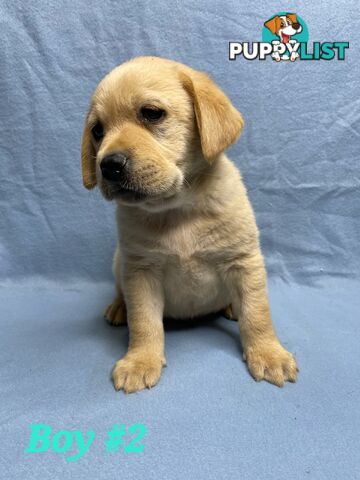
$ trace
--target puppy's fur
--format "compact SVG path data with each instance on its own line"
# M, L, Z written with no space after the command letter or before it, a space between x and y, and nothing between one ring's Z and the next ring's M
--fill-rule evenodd
M233 315L238 318L244 358L253 377L257 380L264 379L279 386L296 379L297 369L293 356L283 348L276 336L271 321L266 288L266 275L254 215L238 170L223 152L238 138L244 123L240 114L225 95L208 76L176 62L154 57L138 57L116 68L103 79L94 93L86 120L82 140L82 163L84 186L89 189L98 185L106 198L116 200L119 240L114 259L117 297L105 313L110 322L116 324L129 323L129 348L127 354L113 366L114 387L132 393L158 383L165 362L163 316L187 318L218 311L232 306ZM105 157L118 152L126 153L126 181L109 182L101 174L101 163ZM156 124L144 122L138 114L145 104L165 110L165 117ZM104 127L102 140L93 139L92 128L98 121ZM128 188L130 193L124 195L122 188ZM131 192L142 192L139 197Z

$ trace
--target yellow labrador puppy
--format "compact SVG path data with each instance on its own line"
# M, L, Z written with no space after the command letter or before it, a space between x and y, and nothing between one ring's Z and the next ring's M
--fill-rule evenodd
M152 387L158 382L165 362L163 317L188 318L219 311L231 306L234 317L238 319L244 358L253 377L257 380L264 379L278 386L297 379L297 367L293 356L282 347L272 325L266 287L266 275L255 218L240 173L224 152L238 137L244 124L242 117L219 87L205 74L173 61L154 57L138 57L116 68L101 81L93 95L83 134L81 155L84 186L89 189L98 185L106 199L116 201L119 240L114 260L114 270L117 288L117 297L107 310L106 315L111 324L129 323L129 346L127 354L115 364L112 374L115 388L130 392Z

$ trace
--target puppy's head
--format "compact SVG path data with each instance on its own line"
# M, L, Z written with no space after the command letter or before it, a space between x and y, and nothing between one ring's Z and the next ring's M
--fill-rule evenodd
M289 14L274 17L267 21L264 25L274 34L280 37L280 38L283 43L287 43L290 37L302 31L302 27L298 22L296 14L288 13Z
M153 57L139 57L116 68L101 81L94 93L84 127L81 152L83 179L85 187L90 189L99 184L105 199L117 199L121 203L152 209L157 205L163 208L187 188L193 176L201 172L238 138L243 124L242 117L222 91L204 74L172 61Z

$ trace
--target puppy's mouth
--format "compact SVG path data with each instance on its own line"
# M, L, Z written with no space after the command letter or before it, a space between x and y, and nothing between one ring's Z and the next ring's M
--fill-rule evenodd
M138 202L146 199L149 195L141 190L130 187L126 187L121 185L109 184L104 184L102 189L105 197L109 200L118 199L123 200L129 202Z
M111 182L102 178L100 186L104 198L109 201L116 200L126 205L138 204L141 205L149 204L166 203L178 194L181 189L183 184L183 179L182 178L176 178L166 189L162 184L161 188L142 188L129 182Z
M283 43L288 43L289 41L289 39L291 35L288 35L282 32L281 33L281 39Z

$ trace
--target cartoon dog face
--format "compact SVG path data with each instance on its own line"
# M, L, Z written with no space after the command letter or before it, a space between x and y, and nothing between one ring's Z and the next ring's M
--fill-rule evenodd
M290 37L301 32L302 31L302 27L298 22L296 14L289 13L285 15L277 16L272 18L263 24L271 31L271 32L279 37L282 43L288 43Z

